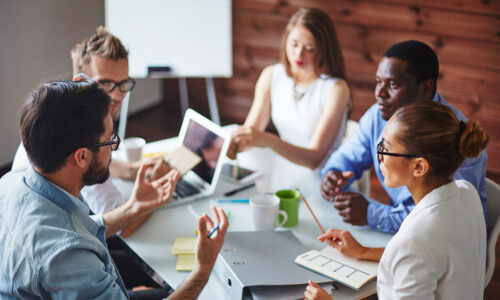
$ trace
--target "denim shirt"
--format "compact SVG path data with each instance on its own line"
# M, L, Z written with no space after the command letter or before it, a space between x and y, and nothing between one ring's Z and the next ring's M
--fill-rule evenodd
M331 155L321 172L321 178L330 170L351 171L355 174L345 189L356 179L360 178L363 172L373 165L380 183L390 197L390 206L373 201L369 203L367 213L367 222L370 227L377 230L387 232L397 232L402 222L415 206L414 200L406 187L390 188L384 184L384 177L381 172L377 157L376 146L381 140L387 121L382 118L377 104L373 104L359 121L359 128L356 134ZM486 219L486 183L485 179L487 156L485 149L477 158L467 158L454 175L455 180L462 179L468 181L475 187L479 194L483 207L484 214ZM437 92L433 101L449 106L454 112L458 119L466 121L465 116L457 109L445 101Z
M106 227L98 224L89 217L90 210L82 199L78 199L54 185L31 168L7 173L0 181L0 299L7 299L127 299L127 295L123 282L114 265L105 242Z

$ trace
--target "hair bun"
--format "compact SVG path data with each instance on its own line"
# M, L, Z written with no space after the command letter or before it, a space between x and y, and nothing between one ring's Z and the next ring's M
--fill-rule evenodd
M481 127L478 121L472 122L467 122L463 131L459 137L459 151L462 156L466 158L469 157L477 157L480 153L486 146L488 142L489 138L488 136Z

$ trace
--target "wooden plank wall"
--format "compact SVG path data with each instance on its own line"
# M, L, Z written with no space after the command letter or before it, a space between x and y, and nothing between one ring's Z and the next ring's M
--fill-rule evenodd
M373 92L375 71L383 50L395 43L409 39L416 39L427 43L436 51L441 65L438 83L438 91L469 118L479 120L490 135L488 150L488 173L500 173L500 1L492 0L350 0L233 0L233 77L229 79L215 79L219 110L224 123L243 122L252 102L254 85L262 69L266 66L277 62L281 43L281 35L289 17L301 6L317 7L327 12L335 23L346 65L347 76L353 91L354 108L350 118L357 120L374 101ZM208 115L204 83L201 79L188 79L191 106ZM177 108L178 93L175 80L165 80L164 89L166 98Z

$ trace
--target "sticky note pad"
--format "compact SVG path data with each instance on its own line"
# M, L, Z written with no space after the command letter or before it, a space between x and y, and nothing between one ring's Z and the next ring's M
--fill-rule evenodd
M176 271L190 271L194 268L195 260L195 255L193 254L179 254L177 257Z
M176 255L179 254L194 254L195 252L196 242L196 238L190 238L176 237L174 243L172 247L172 254Z

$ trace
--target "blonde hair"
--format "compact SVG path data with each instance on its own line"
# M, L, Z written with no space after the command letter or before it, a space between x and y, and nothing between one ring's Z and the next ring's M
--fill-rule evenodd
M71 54L73 70L73 74L75 75L82 72L87 73L88 72L87 68L90 63L91 56L95 55L101 58L116 60L124 58L128 58L128 52L118 38L113 35L103 26L99 26L96 30L96 34L86 38L79 43L76 44L71 50Z
M450 107L433 101L421 100L411 104L399 108L392 117L398 124L398 129L397 138L405 147L408 153L426 158L432 168L430 174L439 177L450 178L460 166L463 162L465 158L477 157L486 146L488 142L489 138L480 125L478 121L460 121Z
M344 61L337 37L333 22L325 12L315 8L300 8L290 19L284 32L282 37L281 62L286 69L287 75L291 77L290 63L287 58L286 51L286 44L288 36L293 27L297 25L304 25L311 33L314 37L316 44L317 51L315 55L315 74L319 77L322 71L328 75L346 80L345 74Z

